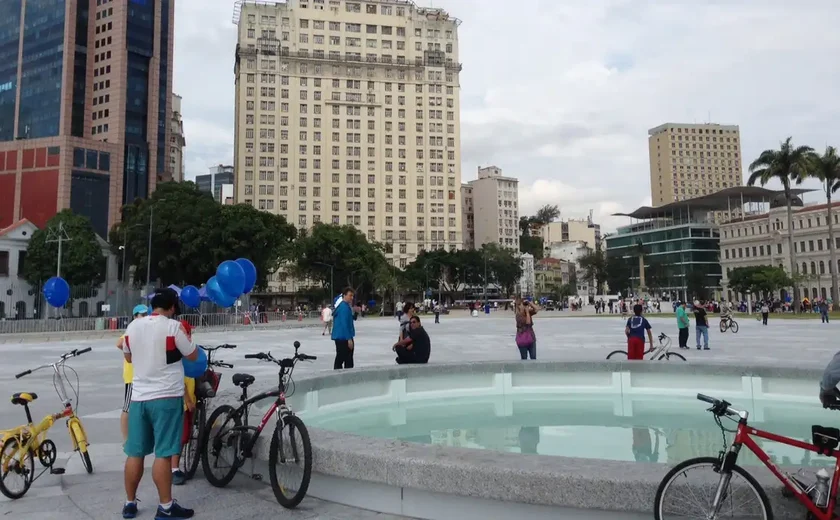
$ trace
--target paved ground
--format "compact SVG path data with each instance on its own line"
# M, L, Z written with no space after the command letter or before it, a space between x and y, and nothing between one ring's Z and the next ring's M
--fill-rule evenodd
M79 373L81 393L79 410L92 442L91 453L97 471L93 476L84 475L79 459L70 452L65 429L59 423L52 436L67 464L67 474L62 477L46 475L35 483L26 498L12 503L0 498L0 514L27 513L27 518L113 518L123 500L119 422L122 401L121 358L112 338L100 340L0 345L0 397L19 391L36 391L40 397L31 409L37 418L59 409L49 373L43 371L16 381L13 374L53 360L62 352L91 345L93 351L69 363ZM812 320L775 320L765 328L752 318L739 318L741 328L739 334L711 332L711 351L687 351L688 360L705 359L735 363L775 363L822 368L839 348L835 324L824 325ZM380 515L307 498L300 511L289 513L277 505L267 486L240 479L221 494L198 478L179 491L178 496L184 503L201 503L201 518L238 519L265 512L281 518L346 519L388 518ZM512 314L500 312L474 318L462 315L443 316L441 324L434 324L432 316L422 319L432 338L432 363L471 360L500 360L517 358ZM557 360L603 359L609 351L623 347L623 321L617 316L585 317L563 312L543 312L535 319L539 358ZM233 343L239 345L238 350L224 352L224 360L237 365L222 381L225 385L231 372L249 372L267 385L277 376L274 367L243 359L244 354L269 350L275 353L291 353L293 340L301 341L303 352L319 356L317 362L297 368L302 372L331 370L335 346L316 329L243 331L197 334L196 339L200 344ZM390 348L397 336L397 321L391 318L366 318L356 323L356 365L365 366L394 363ZM0 426L11 426L23 422L23 410L4 399L0 403ZM677 339L674 315L652 316L651 321L655 332L663 331ZM156 500L151 482L144 481L141 497L147 510L154 508ZM690 345L694 345L693 330Z

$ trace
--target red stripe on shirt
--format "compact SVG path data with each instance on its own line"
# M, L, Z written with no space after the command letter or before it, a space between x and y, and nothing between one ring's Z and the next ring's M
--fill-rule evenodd
M176 350L176 346L175 337L173 336L167 336L166 339L166 350L168 351L172 351Z

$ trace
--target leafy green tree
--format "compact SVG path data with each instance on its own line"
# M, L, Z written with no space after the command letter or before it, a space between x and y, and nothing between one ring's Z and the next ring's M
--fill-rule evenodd
M840 158L835 147L828 146L823 155L811 154L811 165L808 176L818 179L822 182L827 201L827 216L829 232L830 267L831 283L831 297L833 302L838 302L838 290L837 255L833 223L833 214L832 201L833 195L840 187Z
M489 282L498 284L504 293L508 295L513 294L515 287L521 279L523 272L519 258L509 249L501 247L496 243L488 244L483 245L480 251L485 258L486 256Z
M551 295L552 299L556 301L561 302L570 297L577 295L577 290L576 286L570 283L566 283L552 288Z
M545 205L539 209L533 218L533 220L541 226L546 225L554 221L559 218L561 213L559 207L556 205Z
M520 252L533 255L536 261L543 259L545 254L544 247L544 242L541 236L522 235L520 238Z
M635 260L614 256L608 256L605 261L603 275L605 281L609 288L609 292L614 294L619 292L626 296L632 292L631 281L633 270L632 262Z
M120 246L126 246L126 265L135 269L135 285L145 284L148 254L149 228L152 223L150 280L160 280L162 284L187 284L200 285L214 275L219 262L240 257L250 258L257 269L257 288L264 287L268 276L286 259L290 258L296 230L281 217L245 205L223 206L214 201L210 194L201 192L193 182L171 183L159 184L151 199L140 199L122 208L122 221L111 230L110 241L114 253L121 255Z
M581 274L584 279L588 280L596 286L596 293L600 293L604 284L608 282L607 263L607 257L605 252L601 250L594 250L579 259L578 263L582 272ZM622 282L622 288L629 280L629 274L624 282ZM610 290L613 291L620 289L614 289L611 285Z
M794 247L792 201L791 187L793 183L800 183L806 177L812 169L812 148L808 146L795 147L792 143L792 138L788 137L780 146L778 150L769 149L764 151L749 165L750 176L747 183L750 187L759 182L762 186L775 179L782 183L786 200L787 210L787 232L790 265L792 274L797 275L798 269ZM799 288L795 286L794 291L793 303L795 311L799 310L800 301Z
M657 259L648 257L647 264L645 267L645 275L646 287L649 292L658 293L669 285L670 272L669 268L658 260Z
M766 297L770 297L774 295L781 289L794 285L794 280L781 268L772 266L762 265L736 268L731 271L729 275L729 286L732 290L742 294L749 292Z
M296 273L321 282L323 286L328 287L332 279L335 293L346 287L351 287L362 298L373 293L381 277L381 271L389 266L380 244L369 242L364 234L354 227L349 225L340 226L331 224L317 223L306 235L297 239L294 250Z
M65 209L54 216L48 221L46 227L35 232L29 240L23 274L24 279L32 286L39 287L51 277L56 276L58 255L58 243L50 241L58 236L59 225L63 223L63 229L69 239L62 242L61 275L71 287L88 289L99 286L105 281L106 259L89 218L74 213L69 209Z
M696 300L704 300L708 299L709 293L707 273L701 269L694 269L688 272L687 272L685 277L688 296Z

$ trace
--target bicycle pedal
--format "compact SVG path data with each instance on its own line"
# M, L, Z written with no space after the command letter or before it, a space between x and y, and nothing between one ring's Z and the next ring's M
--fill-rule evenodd
M250 478L256 481L262 481L262 477L263 478L261 474L252 474Z
M65 474L65 468L51 468L50 470L50 474L55 475L61 475Z

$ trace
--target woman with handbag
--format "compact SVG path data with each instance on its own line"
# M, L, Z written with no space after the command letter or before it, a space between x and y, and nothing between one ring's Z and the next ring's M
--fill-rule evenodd
M533 317L538 311L532 302L517 298L515 304L515 316L517 332L516 335L516 342L522 360L530 359L535 361L536 357L536 339L533 327Z

